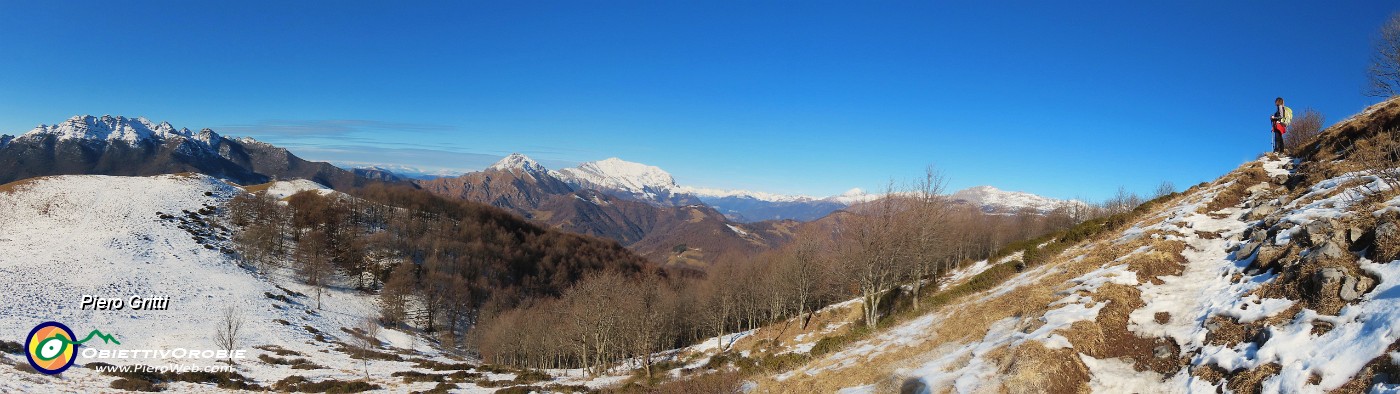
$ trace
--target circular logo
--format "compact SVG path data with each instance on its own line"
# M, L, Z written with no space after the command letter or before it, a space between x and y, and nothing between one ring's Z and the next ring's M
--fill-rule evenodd
M72 366L75 360L76 345L74 333L63 324L55 322L44 322L35 327L26 338L25 347L27 351L26 356L31 366L36 370L43 373L52 375L60 373Z

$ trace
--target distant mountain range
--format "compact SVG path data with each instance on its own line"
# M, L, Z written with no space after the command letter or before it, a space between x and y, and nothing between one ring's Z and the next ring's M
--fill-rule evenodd
M720 256L720 252L756 253L785 243L791 235L791 229L801 223L794 221L774 221L744 224L731 221L718 211L692 196L649 187L635 178L621 178L607 171L584 172L574 169L554 171L521 154L512 154L484 170L453 177L414 181L423 189L448 197L481 202L514 211L528 218L574 232L611 238L653 260L671 265L704 267ZM647 171L644 176L660 176L665 172Z
M1006 191L990 186L978 186L956 191L949 196L954 200L979 206L984 212L993 213L1016 213L1027 210L1031 212L1042 214L1061 208L1074 205L1084 205L1082 201L1054 199L1024 192Z
M144 118L129 118L118 116L75 116L56 125L42 125L17 137L0 136L0 184L37 176L89 174L141 176L188 172L202 173L244 184L256 184L278 179L306 179L337 188L352 187L363 183L366 179L327 163L302 160L284 149L248 138L236 139L226 138L209 129L194 132L188 129L176 129L168 123L153 123Z
M278 180L304 179L343 190L378 181L414 186L445 196L484 203L510 210L532 220L574 232L610 238L656 261L674 265L704 266L725 253L756 253L785 243L800 226L856 204L880 198L857 189L826 198L680 186L670 174L658 167L611 158L553 171L522 154L512 154L484 170L452 176L431 176L410 167L379 166L346 170L328 163L306 161L281 148L248 138L230 139L205 128L197 132L141 118L76 116L54 125L42 125L19 136L0 136L0 184L38 176L87 174L142 176L185 172L202 173L246 185ZM990 212L1014 213L1028 209L1044 213L1067 202L983 185L953 193L951 197Z
M575 190L594 190L613 197L660 206L678 207L704 204L722 213L728 220L741 223L753 223L771 220L813 221L854 204L878 199L880 195L866 193L858 187L840 195L822 198L796 195L788 195L742 190L713 189L678 185L673 176L659 167L612 158L583 163L573 168L550 170L523 154L513 153L487 169L504 170L518 169L530 174L557 179ZM1055 199L1024 192L1006 191L990 186L977 186L957 191L949 196L954 200L979 206L984 212L1009 214L1027 210L1039 213L1046 213L1060 207L1077 202ZM399 174L383 166L374 168L357 168L355 173L378 179L392 180L441 178Z
M416 179L425 180L446 177L452 177L459 176L469 171L462 171L447 169L442 169L432 170L409 166L389 164L369 164L354 162L331 162L335 165L344 169L371 174L388 174L397 179Z

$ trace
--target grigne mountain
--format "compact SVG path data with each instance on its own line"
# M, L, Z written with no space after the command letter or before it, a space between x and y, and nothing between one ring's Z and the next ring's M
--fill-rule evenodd
M947 193L936 170L881 193L814 198L682 186L660 168L610 158L554 171L518 154L479 172L421 180L383 168L348 169L307 161L270 144L131 118L82 116L0 140L0 292L0 392L233 391L331 392L904 393L947 392L1400 392L1400 264L1400 100L1389 100L1339 122L1287 155L1266 154L1212 181L1151 196L1121 195L1100 204L1058 200L982 187ZM113 335L121 344L89 341L79 349L244 349L247 357L236 359L78 359L73 367L53 376L30 368L24 341L33 327L46 320ZM84 295L170 297L168 311L91 311L77 307ZM215 372L117 368L149 364L227 367Z

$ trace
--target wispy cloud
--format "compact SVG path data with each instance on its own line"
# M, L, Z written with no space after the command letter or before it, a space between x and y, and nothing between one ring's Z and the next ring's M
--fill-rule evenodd
M321 120L265 120L254 123L226 125L213 128L220 133L231 136L250 136L286 148L303 159L356 166L380 165L409 167L431 171L468 172L484 169L510 153L522 153L533 156L548 168L561 168L573 166L576 162L552 159L561 156L586 156L586 151L570 147L529 144L512 149L495 149L447 141L428 142L394 133L439 133L460 131L457 126L423 123L395 122L359 119L325 119Z
M290 143L281 145L298 156L308 160L320 161L364 167L375 165L384 166L400 166L421 169L427 172L447 171L461 173L481 170L503 158L506 154L497 154L415 147L387 147L356 145L338 145ZM571 167L578 164L577 162L544 159L539 161L545 166L552 169ZM529 155L534 152L520 152Z
M364 132L392 131L407 132L438 132L455 130L455 126L423 123L393 122L359 119L325 119L323 120L265 120L250 124L239 124L219 126L214 129L222 134L255 136L312 137L342 137Z
M309 160L335 162L371 163L389 165L398 165L435 170L441 169L465 172L479 170L488 166L503 157L496 155L426 148L384 147L353 145L287 144L287 148L298 156Z

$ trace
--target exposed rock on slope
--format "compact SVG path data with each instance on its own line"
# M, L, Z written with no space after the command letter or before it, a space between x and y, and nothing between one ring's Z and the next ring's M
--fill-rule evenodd
M1124 229L1071 247L1044 264L1014 275L991 290L962 297L926 315L902 322L790 371L759 382L759 389L787 392L987 391L1112 392L1335 392L1395 391L1400 383L1400 211L1400 191L1357 167L1333 148L1384 135L1382 130L1400 123L1400 100L1378 105L1326 131L1300 160L1268 157L1249 163L1211 183L1199 185L1148 210Z

